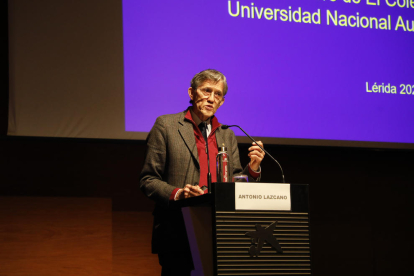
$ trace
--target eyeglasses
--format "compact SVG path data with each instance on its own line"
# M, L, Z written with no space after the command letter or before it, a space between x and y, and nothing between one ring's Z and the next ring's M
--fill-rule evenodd
M213 92L214 94L214 96L216 100L221 100L223 97L223 93L219 91L214 92L212 88L205 87L207 88L201 88L200 90L203 94L203 95L208 97L208 98L210 97Z

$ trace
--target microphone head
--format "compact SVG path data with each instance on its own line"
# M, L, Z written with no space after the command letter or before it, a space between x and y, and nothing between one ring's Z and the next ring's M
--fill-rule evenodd
M224 129L228 129L230 127L227 125L221 125L221 128Z

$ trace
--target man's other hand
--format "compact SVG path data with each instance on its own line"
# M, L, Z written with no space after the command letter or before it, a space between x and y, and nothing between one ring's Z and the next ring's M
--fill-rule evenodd
M248 150L250 151L248 155L250 158L250 168L255 171L258 171L261 163L265 155L265 152L261 150L259 146L255 145L257 144L253 142L251 147ZM257 141L258 144L264 149L263 144L261 141Z
M190 184L186 184L186 186L178 191L179 195L177 196L178 200L197 196L205 194L204 193L204 192L198 185L194 186Z

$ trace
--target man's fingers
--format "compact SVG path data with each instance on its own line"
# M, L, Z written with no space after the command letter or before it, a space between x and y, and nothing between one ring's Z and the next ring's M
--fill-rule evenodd
M199 195L199 192L197 191L190 191L191 196L195 196Z
M249 151L248 157L249 156L251 160L251 162L257 161L260 165L260 163L263 159L265 155L265 152L257 145L260 145L263 149L263 144L261 141L257 141L257 143L253 142L252 145L249 149L250 153Z
M260 141L257 141L257 145L254 141L253 143L252 141L252 145L249 149L249 151L252 151L257 150L258 152L262 152L264 153L264 151L262 151L262 150L258 145L259 145L263 148L264 148L263 145L264 144Z
M262 152L255 150L256 151L252 151L247 155L251 158L255 157L263 159L265 154L266 153Z
M261 163L265 155L265 152L257 145L260 145L264 149L263 144L261 141L257 141L257 143L253 142L251 147L249 149L249 153L248 155L251 161L250 160L250 165L253 170L258 170Z
M184 188L183 187L184 193L184 198L194 197L196 196L203 195L204 193L204 192L198 185L194 186L190 184L186 184Z
M196 194L194 195L200 195L204 194L203 190L197 185L198 186L193 186L191 187L192 191Z
M259 144L262 148L263 147L263 143L260 141L256 141L258 145ZM252 144L255 145L253 144L257 144L253 142Z

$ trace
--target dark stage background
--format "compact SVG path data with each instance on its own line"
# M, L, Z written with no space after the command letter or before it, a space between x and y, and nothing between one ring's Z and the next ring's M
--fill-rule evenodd
M153 205L138 189L139 175L144 159L145 145L143 141L15 137L7 137L8 75L3 73L3 88L0 93L0 207L0 275L155 275L159 274L156 258L150 254L151 212ZM277 158L284 168L287 183L308 183L310 187L312 258L313 274L318 276L343 275L414 275L414 269L411 263L414 245L412 220L414 216L414 152L407 150L290 146L267 145L268 151ZM276 165L267 157L262 164L263 182L280 182L280 173ZM2 31L7 33L7 7L2 3ZM240 144L243 165L248 163L247 149L250 145ZM8 59L7 51L2 51L3 61ZM8 72L8 64L3 64L4 72ZM87 262L78 261L78 257L86 258ZM94 262L97 258L103 262Z
M413 193L414 189L414 169L413 153L408 151L315 147L267 146L268 151L277 157L284 168L287 181L293 183L309 183L311 194L311 228L313 268L314 275L412 275L414 270L410 262L413 256L412 249L414 245L412 220L414 213ZM130 254L150 254L149 247L151 222L148 215L153 205L138 189L139 173L142 167L145 149L145 143L138 141L28 138L4 137L5 127L3 122L3 135L1 141L1 179L0 196L112 198L112 210L114 214L126 214L141 222L130 227L146 224L147 245L144 252L135 251ZM267 157L262 165L264 182L275 182L280 180L279 170ZM248 145L239 145L244 165L248 161L246 157ZM2 238L7 238L4 228L8 225L0 225ZM124 269L129 265L135 268L135 263L140 259L131 259ZM134 239L134 228L129 228L132 233L129 238ZM140 215L146 216L145 222L139 219ZM2 115L6 107L2 103ZM7 275L14 275L11 269ZM11 221L14 213L9 213ZM16 267L16 273L21 267Z

